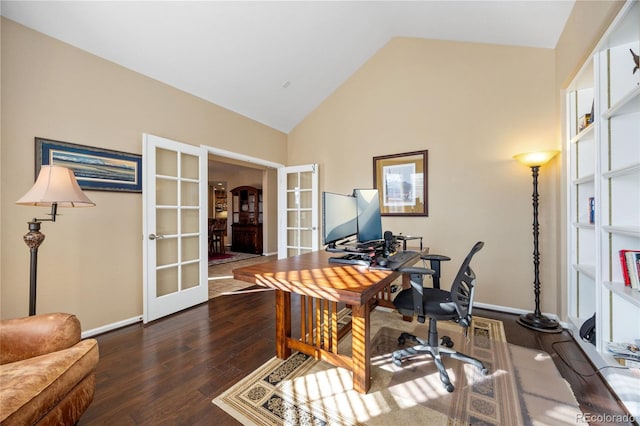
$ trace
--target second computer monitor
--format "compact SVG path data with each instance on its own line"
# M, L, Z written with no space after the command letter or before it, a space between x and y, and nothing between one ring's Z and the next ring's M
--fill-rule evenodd
M336 244L348 239L357 233L357 206L355 197L349 195L337 194L323 191L322 196L323 201L322 208L322 218L323 244L335 247Z
M365 242L382 240L383 236L381 218L378 189L355 189L354 192L357 202L357 212L358 216L357 221L358 230L357 237L359 243Z

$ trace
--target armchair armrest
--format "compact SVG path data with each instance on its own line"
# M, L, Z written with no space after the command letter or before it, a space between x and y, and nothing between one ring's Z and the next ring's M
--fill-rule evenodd
M51 314L44 314L27 317L0 321L0 364L5 364L68 348L81 341L81 324L75 315L63 313L53 313Z

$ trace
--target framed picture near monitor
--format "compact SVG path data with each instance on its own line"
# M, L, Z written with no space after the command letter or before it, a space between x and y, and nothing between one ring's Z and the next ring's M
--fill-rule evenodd
M424 150L397 154L373 157L373 187L379 191L380 206L381 216L428 216L428 151Z

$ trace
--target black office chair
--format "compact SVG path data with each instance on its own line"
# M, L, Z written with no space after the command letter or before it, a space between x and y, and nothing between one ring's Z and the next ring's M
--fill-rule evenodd
M484 375L488 374L488 370L480 360L452 350L453 342L445 342L447 347L440 347L437 326L437 320L451 320L458 323L465 328L465 337L468 328L471 323L474 288L476 281L475 274L469 265L473 256L484 246L484 242L478 242L473 247L462 264L452 284L450 291L434 288L423 287L423 279L425 275L433 275L434 271L426 268L414 267L401 268L399 271L410 275L411 288L402 290L393 301L394 305L401 314L405 316L417 315L418 322L424 323L426 318L429 318L428 340L422 339L408 333L402 333L397 342L402 345L408 340L418 343L417 346L401 349L393 352L392 357L395 365L400 366L403 359L422 354L428 354L432 356L439 372L441 381L448 392L455 390L442 361L441 356L453 358L476 366Z

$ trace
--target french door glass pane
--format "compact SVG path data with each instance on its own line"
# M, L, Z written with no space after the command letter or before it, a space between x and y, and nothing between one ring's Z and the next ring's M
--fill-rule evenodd
M199 206L199 184L196 182L182 182L181 187L181 206Z
M181 177L188 179L199 179L199 157L182 153L181 156Z
M156 296L159 297L174 293L178 291L178 267L171 267L169 268L157 270L156 277L157 282L156 285Z
M181 260L184 262L197 259L199 258L199 236L193 236L189 237L181 237L182 243Z
M156 230L157 234L162 235L173 235L177 234L177 210L173 208L171 209L156 209Z
M182 223L182 233L195 233L199 232L199 209L184 209L181 211Z
M301 231L300 233L300 237L301 241L300 242L300 246L307 247L311 247L312 243L312 236L310 231Z
M300 198L299 196L300 202L300 208L306 208L310 209L312 206L312 192L310 191L302 191L304 192L300 192Z
M311 189L312 187L312 173L308 172L303 172L299 174L300 189Z
M296 173L291 173L287 175L287 190L292 190L296 188L299 188L299 183L298 174Z
M312 212L310 211L300 211L300 226L303 228L311 228L312 226Z
M162 239L158 239L156 246L157 250L156 254L157 260L157 265L160 266L171 264L174 264L178 262L177 239L175 238L164 238Z
M287 213L287 226L290 227L299 227L300 225L298 217L298 212L296 211L290 211L288 212Z
M199 265L196 261L196 263L192 263L182 266L182 290L195 287L199 286Z
M156 148L156 174L166 176L177 177L177 152L173 151L166 150L161 148Z
M162 178L156 178L156 204L164 206L177 206L177 182L174 180L169 180Z

